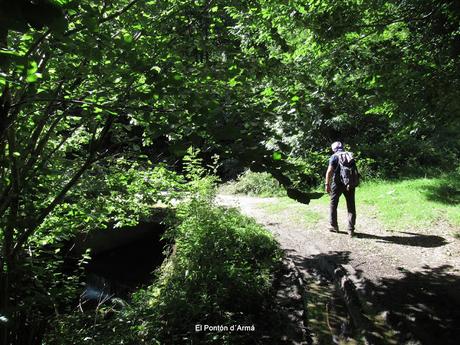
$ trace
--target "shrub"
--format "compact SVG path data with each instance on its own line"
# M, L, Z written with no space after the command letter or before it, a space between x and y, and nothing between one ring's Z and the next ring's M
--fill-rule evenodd
M287 175L291 180L295 188L310 190L309 188L318 186L322 182L327 168L329 156L325 151L314 151L310 150L303 153L302 156L296 157L289 157L287 161L295 167L292 171L289 171ZM305 180L305 176L308 176L308 180Z
M272 275L281 256L278 246L272 235L251 220L239 214L236 210L216 207L197 201L193 201L181 207L178 213L180 224L168 235L175 238L176 251L171 260L169 268L165 268L156 288L160 289L158 300L150 298L150 302L158 306L164 322L168 324L168 337L177 337L175 341L181 341L180 335L192 332L192 336L203 342L214 340L215 333L194 334L194 324L253 324L256 318L266 306L270 296ZM228 339L232 334L227 333L219 335L221 341Z
M156 272L156 279L154 284L133 294L131 304L121 308L115 301L99 307L94 314L82 314L77 312L57 317L53 323L53 328L44 341L44 345L149 344L213 343L217 344L252 343L244 332L195 332L195 324L222 325L252 325L264 318L264 311L272 306L272 281L283 254L273 236L253 220L243 216L236 209L227 209L215 206L212 201L216 180L198 166L196 155L192 153L186 163L186 176L189 180L187 201L177 206L176 216L170 220L170 226L164 237L175 243L171 255Z
M382 176L380 172L377 168L377 163L375 159L369 158L361 157L359 153L356 156L356 164L362 181L377 179L378 179Z
M272 177L269 173L263 172L260 173L247 170L239 176L237 180L233 182L228 183L223 187L223 191L232 194L243 194L255 196L262 196L266 197L273 196L283 196L286 194L283 188L276 179Z
M222 325L231 325L235 324L250 325L263 318L263 312L271 306L271 289L273 276L280 262L282 254L273 236L249 218L243 216L234 209L224 209L196 199L178 207L176 225L166 232L166 236L175 240L175 251L158 271L156 282L149 287L134 294L131 305L120 310L109 304L98 309L95 315L75 314L65 316L56 321L54 329L44 344L104 344L209 343L223 344L249 341L243 332L195 332L195 324Z

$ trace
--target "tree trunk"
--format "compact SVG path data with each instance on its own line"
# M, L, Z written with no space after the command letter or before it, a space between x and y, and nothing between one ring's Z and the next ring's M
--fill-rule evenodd
M1 247L0 258L0 316L7 317L9 323L9 319L7 311L8 306L10 278L9 277L9 269L10 263L8 258L10 249L8 249L8 239L10 237L6 228L6 223L0 222L1 229L0 232L1 237L0 240ZM7 85L0 92L0 140L2 140L3 135L7 128L7 122L10 102L9 91ZM8 345L8 332L7 323L1 320L0 325L0 344L4 345ZM4 28L0 28L0 49L7 48L7 44L8 30ZM5 61L0 59L0 71L6 71L7 62L5 57ZM3 150L5 146L0 146ZM5 152L0 152L1 156Z

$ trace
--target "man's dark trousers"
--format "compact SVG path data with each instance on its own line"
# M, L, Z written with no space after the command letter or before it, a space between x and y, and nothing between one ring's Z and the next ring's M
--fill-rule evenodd
M356 219L355 194L355 188L351 188L348 191L345 186L341 184L337 184L333 182L331 185L331 191L330 195L331 199L330 204L330 223L333 228L338 228L337 215L337 209L339 201L340 195L344 194L346 201L348 213L348 231L354 231Z

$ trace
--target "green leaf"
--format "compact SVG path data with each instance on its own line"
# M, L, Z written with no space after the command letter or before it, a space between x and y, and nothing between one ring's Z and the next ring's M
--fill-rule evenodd
M273 89L270 87L268 87L264 89L261 94L265 96L272 96L274 93Z
M29 83L33 83L37 81L38 79L38 75L36 74L31 74L27 76L26 81Z
M154 71L155 71L159 74L161 72L161 68L158 66L154 66L150 69Z
M38 64L34 61L31 61L27 70L27 76L26 81L30 83L36 82L38 78L41 78L41 74L39 73L37 73L38 68Z
M131 34L127 33L125 33L124 35L123 33L123 38L124 42L128 43L132 43L133 41L133 36Z
M273 154L273 160L278 161L282 159L282 154L280 152L276 151Z
M233 78L228 81L228 84L230 87L234 87L240 83L236 80L236 77Z
M10 57L19 57L22 55L17 52L9 50L0 49L0 55L2 55Z

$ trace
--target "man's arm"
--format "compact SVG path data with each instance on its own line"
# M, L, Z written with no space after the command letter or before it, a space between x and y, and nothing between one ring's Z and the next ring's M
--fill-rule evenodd
M326 188L326 193L330 193L331 189L330 190L330 185L331 179L334 169L332 165L329 165L327 170L325 178L326 178L325 186Z

